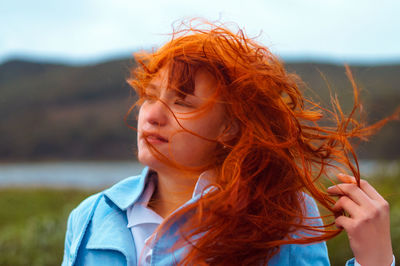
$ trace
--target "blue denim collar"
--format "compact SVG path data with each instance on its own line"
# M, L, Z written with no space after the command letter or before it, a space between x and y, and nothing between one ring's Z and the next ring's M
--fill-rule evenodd
M148 174L150 171L148 167L145 167L142 171L140 175L130 177L116 184L110 188L104 191L104 195L116 205L120 210L124 211L132 204L136 202L140 197L143 192L147 180Z

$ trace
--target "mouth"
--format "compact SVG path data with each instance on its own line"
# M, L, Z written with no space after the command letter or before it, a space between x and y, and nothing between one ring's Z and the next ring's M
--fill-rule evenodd
M143 136L147 141L153 144L168 143L168 139L158 134L154 133L144 133Z

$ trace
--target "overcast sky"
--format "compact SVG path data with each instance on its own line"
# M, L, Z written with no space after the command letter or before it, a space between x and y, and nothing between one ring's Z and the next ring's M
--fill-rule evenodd
M203 17L211 20L234 21L252 37L262 32L259 40L277 54L285 58L326 58L332 61L341 62L400 62L400 0L249 0L245 1L233 0L62 0L0 0L0 63L15 57L28 57L37 59L78 63L89 63L117 57L128 56L137 49L157 47L168 38L162 34L171 33L171 23L186 17Z

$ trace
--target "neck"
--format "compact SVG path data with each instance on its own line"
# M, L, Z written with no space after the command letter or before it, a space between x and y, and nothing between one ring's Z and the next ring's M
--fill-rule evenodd
M162 217L165 218L182 205L190 199L191 199L199 174L195 173L184 173L177 171L172 170L168 171L164 170L165 171L157 171L158 176L156 189L149 204L150 209L151 208Z

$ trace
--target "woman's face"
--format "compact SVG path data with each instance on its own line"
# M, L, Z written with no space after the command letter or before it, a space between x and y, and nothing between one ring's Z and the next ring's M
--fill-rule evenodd
M218 144L214 141L208 141L187 131L193 132L207 139L216 140L220 138L226 127L225 114L225 109L222 103L217 102L213 102L211 106L196 112L200 108L209 103L209 99L215 91L215 81L212 75L205 71L199 70L195 77L195 89L193 95L188 95L183 98L175 90L167 89L168 81L168 68L162 68L159 73L150 83L146 89L144 101L139 110L138 125L138 158L141 163L148 166L157 171L167 166L154 155L146 140L156 149L170 160L181 165L192 167L207 165L213 157L212 155Z

